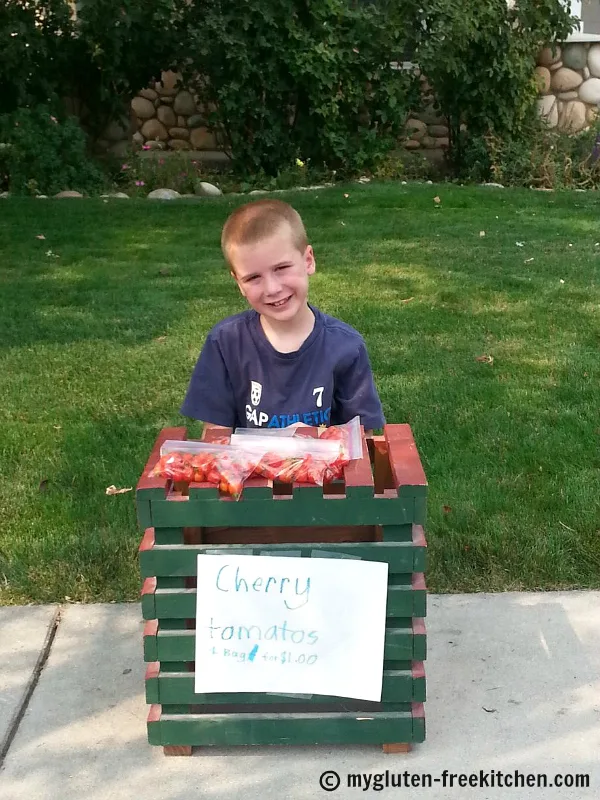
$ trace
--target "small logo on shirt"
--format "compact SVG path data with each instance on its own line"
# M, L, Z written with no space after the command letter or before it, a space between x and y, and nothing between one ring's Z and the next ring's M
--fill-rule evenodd
M262 386L259 382L251 381L251 401L253 406L257 406L260 402L262 394Z

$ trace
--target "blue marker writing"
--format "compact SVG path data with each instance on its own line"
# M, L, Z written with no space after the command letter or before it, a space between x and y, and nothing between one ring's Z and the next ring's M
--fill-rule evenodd
M248 659L251 663L253 661L258 650L258 645L254 645L254 646L248 655Z

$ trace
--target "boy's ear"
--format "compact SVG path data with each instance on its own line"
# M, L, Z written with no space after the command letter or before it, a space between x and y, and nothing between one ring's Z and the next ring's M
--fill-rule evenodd
M238 280L236 275L233 270L230 270L230 274L237 284L241 294L245 297L246 296L240 283Z
M307 274L310 275L314 274L316 267L316 263L312 246L308 245L305 252L304 256L307 269Z

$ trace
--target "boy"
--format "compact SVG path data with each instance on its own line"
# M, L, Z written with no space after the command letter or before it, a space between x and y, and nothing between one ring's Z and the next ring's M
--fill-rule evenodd
M181 411L183 415L204 421L206 427L241 427L280 428L299 422L315 426L345 423L358 414L366 432L382 427L385 421L380 401L374 383L364 339L352 327L320 311L308 303L308 279L315 271L315 257L300 216L291 206L281 200L265 199L242 205L228 217L222 232L221 246L231 274L252 309L227 318L216 324L209 333L193 372Z

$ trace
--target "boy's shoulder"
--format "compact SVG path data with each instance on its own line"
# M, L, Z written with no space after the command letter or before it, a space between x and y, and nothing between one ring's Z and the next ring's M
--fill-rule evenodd
M363 341L362 335L353 327L347 323L333 316L321 311L313 306L311 306L314 312L318 314L321 319L321 323L328 334L342 340L353 341Z
M239 313L224 318L213 325L208 334L207 338L211 338L217 340L226 340L236 338L247 331L257 315L253 309L248 309Z

